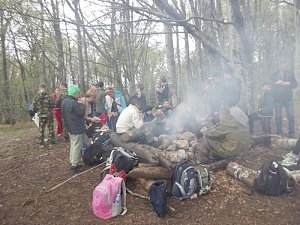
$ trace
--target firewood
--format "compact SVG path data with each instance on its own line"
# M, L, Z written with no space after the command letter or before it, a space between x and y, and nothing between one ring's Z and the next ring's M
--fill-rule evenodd
M139 165L140 166L133 169L133 170L129 172L127 176L134 179L138 178L157 179L170 179L171 177L171 171L168 169L161 167L158 166L154 167L142 167Z
M253 188L253 184L256 177L257 172L253 170L242 166L234 162L229 162L231 163L228 163L226 170L227 173L232 176L241 181L249 187Z
M227 166L229 162L229 160L225 159L223 160L221 160L213 163L207 166L208 169L215 172L218 171L226 169Z
M167 168L171 168L173 165L170 161L165 158L162 151L149 145L136 143L130 142L127 143L122 141L120 137L116 133L112 132L110 135L112 141L114 145L133 150L136 154L139 159L143 162L150 164L154 166L158 165Z
M136 178L136 180L142 187L142 188L148 192L150 188L150 187L155 181L156 180L148 179L140 178Z

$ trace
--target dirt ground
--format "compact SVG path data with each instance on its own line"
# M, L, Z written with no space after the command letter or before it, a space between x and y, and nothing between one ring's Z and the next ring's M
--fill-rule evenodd
M267 197L257 193L251 196L247 187L222 171L216 173L216 179L210 194L192 200L178 201L168 197L168 204L174 208L176 212L169 212L164 219L158 218L147 200L128 195L128 213L108 221L101 220L94 216L91 209L92 191L99 182L99 168L79 176L50 193L45 192L73 175L68 169L69 143L61 141L50 149L39 149L37 145L37 131L32 123L18 124L13 128L6 126L0 126L0 169L1 173L0 188L0 224L13 225L51 224L60 225L75 224L73 225L114 224L214 224L232 224L295 225L300 224L300 193L292 196ZM268 158L279 160L285 152L281 150L258 146L236 160L238 162L253 169L258 169L264 160ZM134 191L141 194L147 195L133 180L128 180L127 186Z

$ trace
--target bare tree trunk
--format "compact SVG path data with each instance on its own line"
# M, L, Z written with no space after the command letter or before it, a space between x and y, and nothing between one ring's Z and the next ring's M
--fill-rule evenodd
M238 0L230 0L233 20L233 24L239 36L242 45L241 54L242 74L245 81L246 87L246 98L247 110L249 114L253 113L255 109L254 100L254 96L253 87L254 83L253 70L253 64L252 60L253 54L252 50L253 46L248 33L247 32L244 18L240 10L240 5Z
M77 40L78 55L79 71L79 85L81 89L81 90L84 94L86 90L85 82L85 78L83 56L83 47L82 28L83 24L81 19L80 17L79 6L80 8L79 1L80 0L74 0L74 9L76 22Z
M11 112L11 105L10 88L10 84L9 80L7 63L6 40L6 33L11 20L11 18L5 18L4 14L4 10L0 9L0 22L1 26L0 28L1 46L2 64L3 84L3 93L4 99L2 99L4 103L3 106L4 121L6 125L7 124L11 123L12 119Z
M64 82L66 82L65 70L64 61L64 54L62 36L60 27L59 16L60 18L59 11L58 1L51 0L52 11L53 15L53 26L55 34L55 38L56 46L58 53L58 79Z
M44 5L43 0L39 0L41 9L41 24L42 42L42 70L40 76L39 74L39 78L40 82L46 82L46 62L45 45L45 32L44 23L45 25L44 16Z
M296 39L295 48L295 52L294 69L294 73L297 78L298 81L300 81L300 0L294 0L294 15L295 33L295 41ZM299 99L300 98L299 95L300 90L298 89L297 99Z
M168 25L164 24L165 36L165 46L166 56L167 66L168 72L170 76L175 87L177 87L177 78L176 65L175 61L174 50L172 34L172 27Z

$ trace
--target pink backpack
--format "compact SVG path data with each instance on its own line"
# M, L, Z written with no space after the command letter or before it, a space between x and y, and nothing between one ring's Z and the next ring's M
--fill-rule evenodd
M127 211L126 204L126 191L124 179L120 177L114 177L113 175L107 174L99 185L94 189L93 194L92 206L94 214L98 217L102 219L109 219L116 216L120 215L124 215ZM121 192L123 196L123 213L122 209Z

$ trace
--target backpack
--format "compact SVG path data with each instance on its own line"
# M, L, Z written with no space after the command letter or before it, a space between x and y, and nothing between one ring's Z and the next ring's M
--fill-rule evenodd
M188 160L184 159L177 163L172 175L171 182L172 180L172 195L175 199L180 200L189 198L197 191L198 185L198 174L194 167L192 166Z
M198 177L197 175L198 180L197 178L198 187L197 191L198 195L202 195L206 194L210 191L211 187L212 184L215 177L214 176L213 172L208 170L207 168L201 166L197 166L195 167Z
M115 147L111 152L110 156L107 160L107 167L110 167L111 164L115 164L116 168L117 166L117 171L125 170L126 174L132 170L137 164L138 162L138 158L136 158L136 154L133 151L129 150L125 150L124 148L120 147Z
M289 191L289 176L287 172L281 164L273 161L274 160L267 159L263 164L259 172L258 171L258 175L254 181L254 190L263 194L271 196L278 196L284 193Z
M119 215L123 215L127 212L126 203L126 189L124 180L120 177L114 177L113 175L107 174L100 184L95 188L93 192L92 207L94 214L98 217L102 219L109 219L115 217ZM123 195L123 206L122 208L122 204L121 195ZM122 209L123 208L123 212Z
M113 148L113 147L110 143L109 145L110 140L103 142L97 141L87 147L84 151L82 157L84 163L89 166L96 165L106 161L110 154Z
M155 182L150 186L149 192L149 196L151 204L153 207L157 215L162 218L166 215L167 196L167 182L164 180L160 180Z

